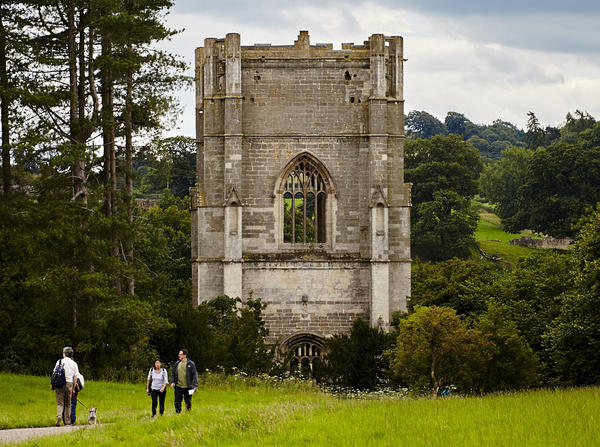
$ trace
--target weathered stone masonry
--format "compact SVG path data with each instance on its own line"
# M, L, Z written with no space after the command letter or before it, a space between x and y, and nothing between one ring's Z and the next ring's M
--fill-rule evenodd
M342 44L342 50L333 50L331 44L310 45L308 32L301 31L293 46L240 46L240 36L232 32L223 39L208 38L196 52L197 185L192 190L192 263L194 300L198 303L222 294L247 298L251 292L269 304L264 315L273 340L280 339L284 346L325 337L348 330L356 316L386 327L393 311L405 310L410 291L410 253L409 230L410 186L403 180L403 68L402 37L374 34L362 45ZM291 174L298 167L312 169L317 180L305 181L316 193L293 196L289 188L299 188Z

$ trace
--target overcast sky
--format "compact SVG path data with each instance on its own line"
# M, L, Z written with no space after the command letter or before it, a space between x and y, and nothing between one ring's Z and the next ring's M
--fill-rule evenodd
M300 30L309 30L311 43L333 43L338 50L342 42L361 43L374 33L403 36L405 49L405 111L425 110L443 121L448 111L460 112L476 123L489 123L498 118L525 127L527 111L534 111L543 125L560 125L568 111L585 110L600 119L600 0L509 0L497 1L475 0L386 0L360 1L306 0L302 1L226 0L207 2L192 0L175 0L175 4L167 18L167 24L172 28L185 30L162 47L182 56L189 62L191 75L194 48L202 45L206 37L223 37L230 32L240 33L242 45L261 43L292 45ZM169 132L194 137L194 95L191 90L180 94L184 110L178 129Z

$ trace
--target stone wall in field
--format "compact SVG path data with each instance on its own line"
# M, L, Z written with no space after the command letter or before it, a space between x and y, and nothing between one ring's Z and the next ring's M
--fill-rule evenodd
M573 243L573 239L569 238L555 238L551 237L541 238L533 238L525 236L523 237L511 240L509 244L524 246L532 248L545 249L553 249L566 250L570 248L572 243Z

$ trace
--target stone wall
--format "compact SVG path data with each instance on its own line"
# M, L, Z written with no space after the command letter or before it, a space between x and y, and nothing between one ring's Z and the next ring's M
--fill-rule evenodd
M295 332L307 332L327 336L349 330L355 317L369 318L369 292L368 288L369 264L364 262L324 261L287 261L267 262L244 262L243 293L246 298L252 291L253 296L265 299L268 304L264 316L272 341Z
M569 238L564 238L560 239L551 237L541 238L533 238L525 236L524 237L513 239L509 242L512 245L517 245L524 246L532 248L545 249L551 249L568 250L573 242L573 239Z

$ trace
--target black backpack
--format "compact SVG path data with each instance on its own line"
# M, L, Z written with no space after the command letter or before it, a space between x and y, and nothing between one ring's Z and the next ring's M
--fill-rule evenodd
M62 360L59 360L58 364L55 368L52 374L51 379L51 386L53 390L64 387L66 385L66 381L64 369L62 365Z

